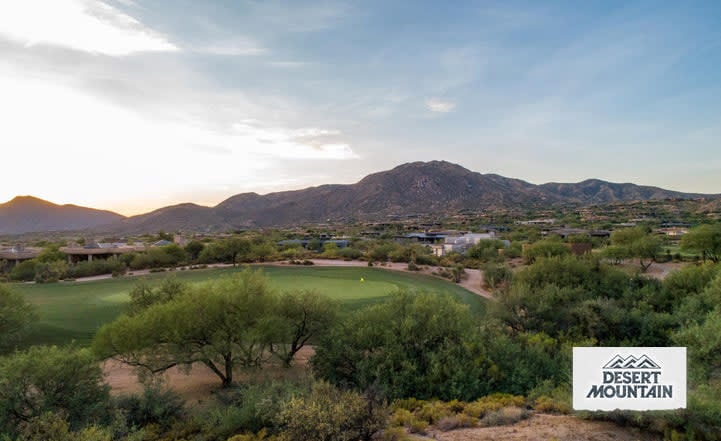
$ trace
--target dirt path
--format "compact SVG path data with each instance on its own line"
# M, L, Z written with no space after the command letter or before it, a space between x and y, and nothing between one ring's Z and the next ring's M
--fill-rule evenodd
M444 441L493 441L497 440L512 441L660 441L663 437L640 432L638 429L618 426L611 422L589 421L565 415L534 414L531 418L524 420L513 425L483 428L462 429L446 432L434 432L425 437L414 437L418 440L434 439Z

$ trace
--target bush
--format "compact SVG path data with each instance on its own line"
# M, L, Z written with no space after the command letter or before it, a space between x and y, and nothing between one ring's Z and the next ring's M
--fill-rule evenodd
M436 425L437 429L444 432L462 428L476 427L478 420L470 416L463 414L458 414L456 415L450 416L442 418Z
M370 440L372 436L385 426L386 416L386 409L378 404L368 400L358 393L350 391L342 391L327 383L320 382L314 384L309 397L294 397L282 404L278 420L284 435L292 440L322 441Z
M116 406L125 413L127 422L129 426L143 427L149 424L156 424L162 428L167 430L173 423L184 415L184 403L182 398L175 392L169 389L165 389L159 384L150 384L145 387L142 394L126 396L118 398Z
M64 348L35 346L26 351L16 353L0 360L0 432L12 433L17 431L21 422L40 416L48 412L63 413L71 429L79 428L91 422L108 420L110 416L109 387L103 383L102 371L96 360L89 351L76 349L72 347Z
M505 407L519 407L525 405L525 398L521 396L516 396L508 394L497 393L479 399L473 402L467 404L464 408L463 413L475 418L481 418L489 412L499 410Z
M489 412L480 420L479 424L484 427L508 425L513 424L527 418L531 414L528 410L518 407L510 406L508 407L504 407L498 410Z
M408 441L412 439L407 435L405 430L400 427L391 427L393 428L388 428L383 431L380 436L380 441Z
M258 432L265 428L270 428L274 426L283 403L294 397L306 397L309 393L309 388L306 384L287 381L275 381L271 382L241 386L217 395L220 410L234 408L233 412L224 413L226 419L225 426L230 428L229 420L233 419L232 433L247 432Z

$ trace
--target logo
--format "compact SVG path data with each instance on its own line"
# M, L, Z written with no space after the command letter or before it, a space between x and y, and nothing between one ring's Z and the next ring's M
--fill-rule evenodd
M646 355L642 355L639 359L631 355L624 359L621 355L617 355L603 367L606 369L660 369L660 366Z
M612 410L617 409L640 410L653 410L685 408L686 402L686 348L573 348L573 387L574 409L581 410Z

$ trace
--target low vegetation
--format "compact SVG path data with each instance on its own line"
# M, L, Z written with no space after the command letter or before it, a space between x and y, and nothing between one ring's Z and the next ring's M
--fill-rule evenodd
M12 338L0 363L0 429L9 440L54 439L182 440L213 441L322 439L331 440L403 439L410 433L429 434L461 428L512 424L536 412L570 413L571 347L576 346L687 346L689 359L688 410L669 412L594 412L579 415L631 425L677 440L721 440L721 356L721 267L706 253L708 263L687 266L661 281L644 276L642 265L647 265L645 232L633 231L612 239L613 246L629 247L640 261L636 272L613 266L613 259L596 255L576 256L562 251L554 241L539 242L536 255L527 251L528 266L514 269L479 248L477 257L489 257L486 282L496 298L485 307L475 307L423 280L432 292L420 292L409 287L345 309L321 293L272 289L274 276L283 279L283 272L240 270L228 277L205 283L188 284L179 279L133 287L123 314L96 332L92 352L77 347L39 346L17 351L33 326L33 314L22 295L10 294L15 288L0 287L0 295L8 299ZM202 406L184 405L149 374L174 365L186 365L201 363L218 374L218 391L212 401ZM98 359L116 357L146 370L146 389L141 395L111 397L99 373ZM254 371L259 379L270 366L288 373L299 348L311 343L316 347L309 374L238 383L239 373ZM396 250L390 247L371 250L378 257L391 257ZM320 267L282 268L286 271L321 271ZM358 291L374 281L353 280ZM325 281L337 291L349 284L335 285L331 277ZM246 253L244 244L233 260ZM352 271L378 271L370 268L356 268ZM321 252L339 253L331 247Z

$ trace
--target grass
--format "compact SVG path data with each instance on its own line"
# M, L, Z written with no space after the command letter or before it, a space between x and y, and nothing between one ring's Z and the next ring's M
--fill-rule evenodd
M23 294L28 302L36 305L39 318L32 333L27 339L27 344L65 344L74 341L83 346L89 344L98 328L122 313L129 298L127 293L138 280L135 276L84 282L64 282L48 284L17 284L12 287ZM399 289L422 290L451 295L470 306L471 310L480 314L485 310L484 299L454 284L428 276L403 273L375 268L357 267L280 267L268 266L263 268L272 287L277 290L314 289L339 301L344 311L351 311L387 298L391 292ZM179 280L193 284L201 283L239 271L233 268L212 269L176 272L171 273ZM151 282L160 282L168 273L156 273L142 277Z

